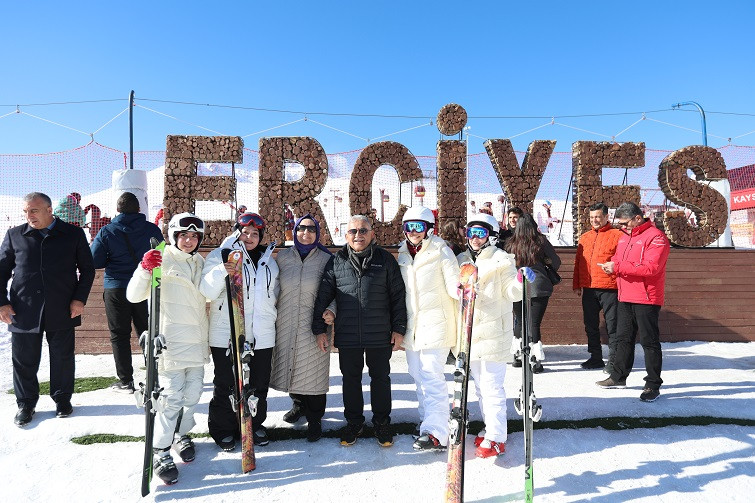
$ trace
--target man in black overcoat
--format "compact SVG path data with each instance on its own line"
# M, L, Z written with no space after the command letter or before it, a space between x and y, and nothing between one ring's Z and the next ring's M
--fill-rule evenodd
M43 193L33 192L25 196L23 209L28 223L8 229L0 248L0 321L7 323L11 333L14 387L18 410L14 420L17 426L24 426L32 420L39 397L37 374L41 358L42 336L46 334L50 356L50 394L56 404L56 417L68 417L73 411L71 401L74 385L75 359L74 355L75 327L81 325L81 316L95 276L92 256L83 230L53 216L51 199ZM12 276L9 292L7 286Z

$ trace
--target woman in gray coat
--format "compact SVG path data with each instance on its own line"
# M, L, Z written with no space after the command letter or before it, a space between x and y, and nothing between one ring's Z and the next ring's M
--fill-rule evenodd
M330 251L319 243L320 228L318 223L310 213L296 220L294 228L294 246L279 252L276 259L280 270L279 275L280 292L277 305L276 344L274 349L271 382L270 386L274 389L289 393L293 401L293 408L283 417L287 422L294 423L302 416L306 416L308 423L307 439L311 442L318 441L322 434L321 421L325 411L326 395L329 385L329 353L323 353L318 347L312 329L313 309L324 268L331 256ZM328 322L332 323L330 316Z

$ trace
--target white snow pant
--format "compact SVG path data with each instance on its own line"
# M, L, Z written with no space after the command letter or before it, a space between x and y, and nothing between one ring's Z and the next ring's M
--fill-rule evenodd
M199 401L203 387L204 366L159 372L159 384L163 389L158 400L153 444L154 448L165 449L170 447L173 443L175 433L181 436L187 433L195 426L194 413L195 408ZM180 424L177 425L178 418L182 411Z
M448 445L450 404L448 388L444 372L444 368L450 347L440 349L425 349L417 351L407 350L406 355L409 373L413 378L416 384L420 418L421 419L420 432L430 433L438 439L442 445Z
M499 442L505 442L507 438L507 408L504 382L507 366L505 362L478 360L471 360L470 365L471 375L474 381L475 387L483 417L486 432L484 437L489 440Z

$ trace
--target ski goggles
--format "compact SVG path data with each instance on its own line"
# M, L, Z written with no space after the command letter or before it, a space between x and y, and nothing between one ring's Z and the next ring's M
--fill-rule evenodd
M468 227L466 230L466 238L471 239L476 238L483 239L487 238L490 234L488 229L483 227Z
M420 233L425 232L428 228L427 222L421 221L408 221L403 223L403 231L406 233L413 232Z
M188 216L182 218L178 220L178 228L186 231L199 232L204 232L204 224L203 220L195 216Z
M301 224L297 226L296 227L295 231L304 233L305 232L316 233L318 228L314 225L303 225Z
M252 226L258 229L265 229L265 223L261 216L255 213L243 213L237 217L237 222L240 226L245 227Z

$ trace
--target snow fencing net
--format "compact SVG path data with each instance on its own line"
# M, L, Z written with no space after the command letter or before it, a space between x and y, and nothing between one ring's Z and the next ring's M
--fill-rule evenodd
M35 191L50 195L54 207L70 201L71 194L80 194L79 207L85 211L83 225L89 240L93 238L100 227L116 214L116 192L112 187L112 173L129 167L129 154L92 142L76 149L55 153L20 155L0 154L0 168L4 179L0 199L0 239L8 229L26 222L22 211L24 194ZM542 179L533 207L533 214L541 229L555 245L573 245L573 232L571 190L572 152L553 152ZM422 180L401 184L394 168L382 165L376 172L372 184L372 206L376 219L390 222L401 203L410 206L422 204L433 209L437 208L436 156L416 156L423 175ZM195 212L204 219L233 219L239 206L245 206L248 211L258 211L258 151L244 148L243 164L198 164L199 176L234 175L238 183L234 201L197 201ZM349 216L349 184L352 169L362 150L328 154L328 179L324 189L316 198L320 204L335 242L341 244ZM503 223L508 204L487 154L482 152L468 155L467 214L488 210ZM627 169L603 169L603 185L640 185L642 207L649 212L679 208L667 201L658 184L658 165L671 151L646 149L644 167ZM147 172L148 194L147 218L153 222L162 206L165 151L134 151L134 168ZM718 149L729 171L732 192L755 188L755 147L727 145ZM755 207L732 211L729 222L735 248L755 248ZM284 167L284 178L289 181L300 180L304 173L303 165L291 163ZM525 152L516 152L519 163L523 162Z

